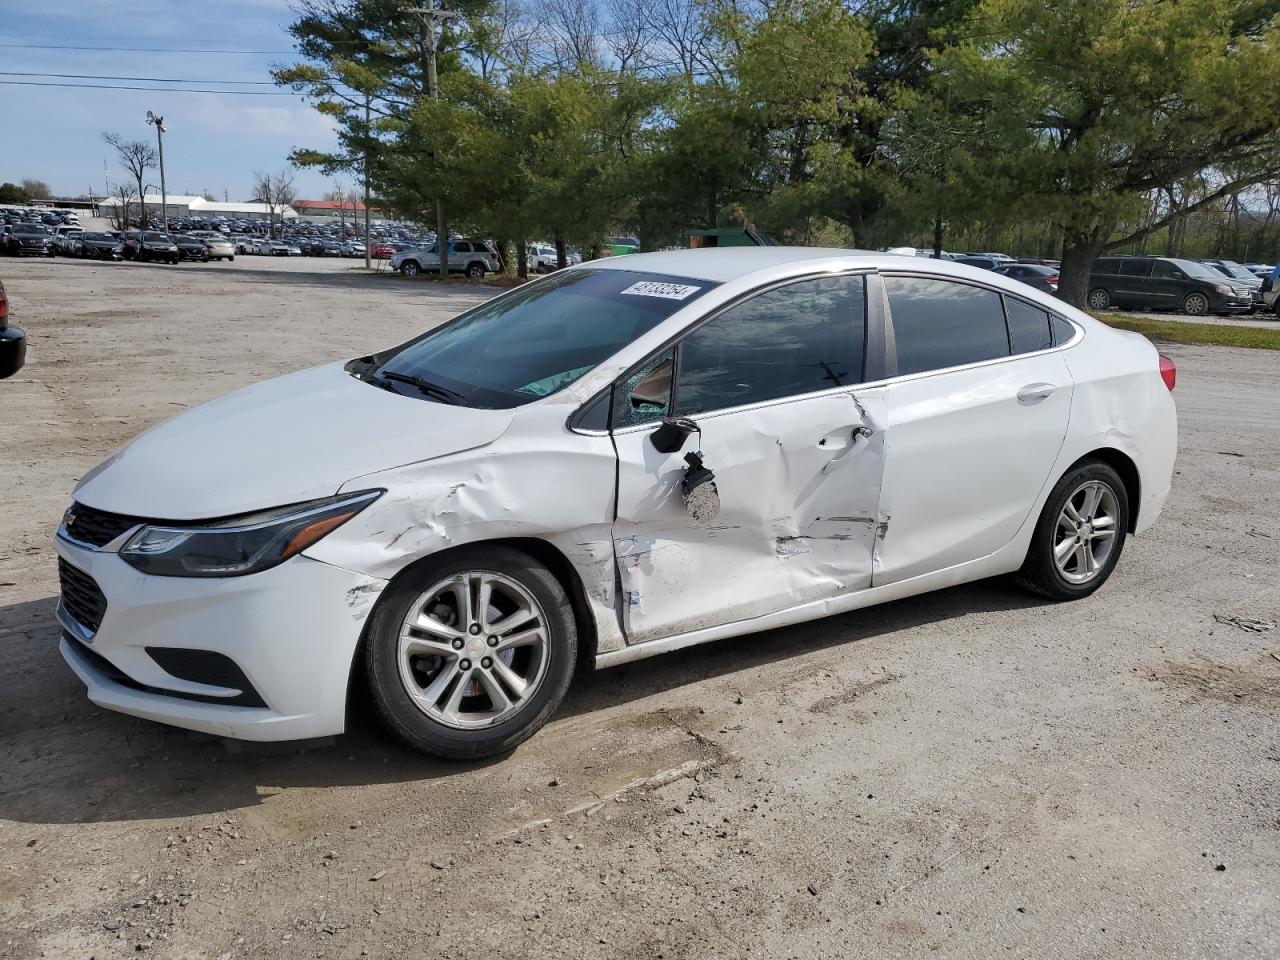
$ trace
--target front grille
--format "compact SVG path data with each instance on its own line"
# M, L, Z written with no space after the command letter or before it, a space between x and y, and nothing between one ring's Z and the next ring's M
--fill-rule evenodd
M97 632L107 608L107 600L94 580L86 573L59 558L58 567L62 605L71 617L91 632Z
M120 515L99 510L75 502L68 512L66 520L66 529L69 536L78 541L96 547L102 547L130 528L145 521L141 518Z

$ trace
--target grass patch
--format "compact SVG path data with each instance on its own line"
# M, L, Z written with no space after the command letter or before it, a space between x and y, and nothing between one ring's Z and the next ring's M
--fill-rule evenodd
M1110 326L1140 333L1151 339L1184 344L1226 346L1259 349L1280 350L1280 323L1274 328L1253 327L1164 320L1160 320L1126 314L1096 314L1090 314Z

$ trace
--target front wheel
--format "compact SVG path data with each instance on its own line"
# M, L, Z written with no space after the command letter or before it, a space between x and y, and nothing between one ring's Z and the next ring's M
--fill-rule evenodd
M414 277L418 275L420 271L420 265L415 261L405 261L400 268L400 272L407 277Z
M1105 310L1109 308L1111 304L1111 299L1108 291L1102 288L1095 288L1088 293L1087 302L1090 308L1097 311Z
M481 758L509 751L535 733L554 713L568 689L577 657L577 638L573 612L563 587L547 569L527 554L503 547L464 550L441 562L427 561L398 578L386 589L369 621L364 659L369 693L384 726L406 744L425 753L449 759Z
M1033 535L1026 559L1015 579L1028 590L1053 599L1070 600L1088 596L1106 582L1119 559L1129 527L1130 506L1126 489L1115 469L1099 460L1087 460L1072 468L1055 486L1045 504Z
M1201 316L1206 314L1209 309L1209 304L1208 299L1203 293L1194 292L1189 294L1184 298L1182 306L1185 314L1193 316Z

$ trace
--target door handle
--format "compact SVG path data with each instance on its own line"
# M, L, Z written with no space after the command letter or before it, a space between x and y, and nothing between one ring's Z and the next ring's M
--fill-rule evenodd
M850 427L850 440L846 446L824 464L823 471L828 472L840 465L853 450L859 446L859 441L870 437L872 431L863 424ZM826 446L827 437L819 441L819 446Z
M1019 402L1027 405L1040 402L1051 396L1056 391L1056 385L1041 382L1026 385L1019 390L1016 395Z

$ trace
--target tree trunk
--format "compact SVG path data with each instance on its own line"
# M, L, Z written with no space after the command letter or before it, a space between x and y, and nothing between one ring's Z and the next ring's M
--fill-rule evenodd
M1081 237L1077 235L1066 235L1064 239L1063 251L1057 295L1070 305L1083 309L1086 305L1089 288L1089 278L1095 262L1104 250L1105 244L1103 240Z
M934 259L941 259L942 255L943 235L943 225L940 217L935 217L933 227L933 250L932 255Z
M526 239L522 238L517 240L517 275L519 279L524 280L528 278L528 247Z
M555 232L554 242L556 253L558 269L564 269L567 265L566 243L561 232L558 228Z

